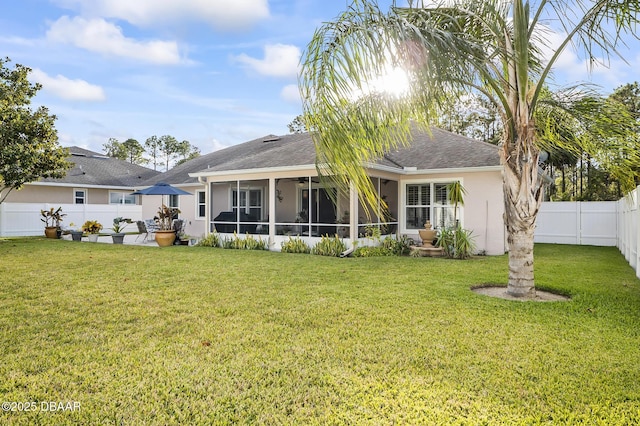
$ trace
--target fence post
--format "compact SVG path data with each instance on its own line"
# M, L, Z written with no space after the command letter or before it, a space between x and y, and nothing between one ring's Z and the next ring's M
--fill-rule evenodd
M640 199L637 198L640 196L640 185L635 190L635 194L634 198L636 207L635 216L636 230L636 234L633 239L633 251L635 254L635 266L636 276L640 279Z
M576 227L575 231L576 239L576 245L581 245L582 243L582 213L581 202L579 201L574 205L576 205L575 216L575 221Z
M0 237L6 236L5 235L5 203L0 203Z

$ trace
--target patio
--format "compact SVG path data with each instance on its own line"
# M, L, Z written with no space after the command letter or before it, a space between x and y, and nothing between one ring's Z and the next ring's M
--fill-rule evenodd
M359 200L354 190L351 194L340 193L333 187L323 182L316 176L293 176L284 178L276 178L211 182L210 187L210 211L209 232L216 231L221 234L262 235L269 240L271 249L278 250L282 242L293 236L300 237L306 240L308 244L313 245L323 236L338 236L344 239L348 246L372 233L374 228L379 230L382 235L395 234L397 227L398 181L378 177L372 178L372 183L388 207L379 206L375 209L367 209Z

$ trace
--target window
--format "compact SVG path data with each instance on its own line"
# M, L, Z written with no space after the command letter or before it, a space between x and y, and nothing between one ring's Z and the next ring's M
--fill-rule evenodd
M86 199L87 191L84 189L74 189L74 204L86 204Z
M249 221L259 221L263 219L262 211L263 207L262 202L262 189L249 189L247 190L240 190L239 195L237 190L232 190L232 210L236 213L239 206L241 212L247 213L250 217Z
M179 196L174 194L175 195L169 195L168 203L168 207L175 208L179 208Z
M406 229L419 229L423 228L424 224L427 220L431 221L431 184L412 184L406 186Z
M110 192L109 197L109 204L136 204L136 196L130 193L122 192Z
M204 191L197 191L196 194L197 205L196 206L196 217L199 218L205 218L206 216L206 192Z
M422 183L418 184L406 184L406 217L405 221L406 229L419 229L423 228L426 221L429 220L435 228L440 228L452 226L454 221L454 216L453 205L450 203L450 199L448 187L449 183Z

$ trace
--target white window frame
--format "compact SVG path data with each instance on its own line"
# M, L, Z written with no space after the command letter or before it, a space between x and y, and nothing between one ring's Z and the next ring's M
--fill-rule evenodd
M441 178L431 179L427 178L421 179L417 179L403 180L400 187L401 191L400 197L402 201L401 208L399 213L400 217L400 228L402 233L416 233L419 229L407 228L407 187L411 185L430 185L430 198L428 207L430 211L430 220L434 228L439 228L440 224L435 222L436 209L443 207L453 209L453 204L446 204L436 203L435 184L447 184L458 181L464 186L463 178L459 177L451 177L449 178ZM463 206L458 205L458 220L463 228Z
M205 220L206 218L206 208L207 204L206 191L204 190L199 190L195 191L195 219L198 220ZM203 194L204 198L203 202L200 202L200 194ZM201 206L203 209L203 215L200 214Z
M87 189L83 188L74 188L73 191L73 204L85 204L89 203L87 197L88 193ZM78 191L83 193L82 197L81 197L83 201L82 203L78 203L77 200L79 198L77 195Z
M137 200L136 195L133 195L133 203L124 203L126 196L131 195L131 192L121 191L109 191L109 204L116 205L135 205L137 204ZM120 201L117 203L113 203L112 200L112 194L119 194Z
M167 198L167 207L173 208L180 209L180 199L179 195L174 194L172 195L168 195Z
M246 205L241 207L241 208L246 214L250 214L251 209L260 209L259 217L255 221L262 221L265 216L265 188L261 186L251 186L247 187L245 186L239 188L240 192L246 192ZM250 206L250 191L259 191L260 195L260 206ZM231 187L229 191L229 201L230 211L231 211L238 206L234 206L233 197L233 193L239 191L237 187ZM239 193L237 197L238 203L240 200Z

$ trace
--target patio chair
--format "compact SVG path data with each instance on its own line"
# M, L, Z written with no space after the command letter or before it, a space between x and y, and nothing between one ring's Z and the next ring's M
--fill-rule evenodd
M147 242L150 235L148 234L154 234L158 229L157 225L153 219L149 219L142 221L136 221L138 228L139 234L135 241L137 241L140 236L144 234L143 242Z
M143 242L146 242L148 235L148 234L144 221L140 220L139 219L136 223L138 230L138 236L137 236L135 241L137 241L140 237L140 236L144 235Z

